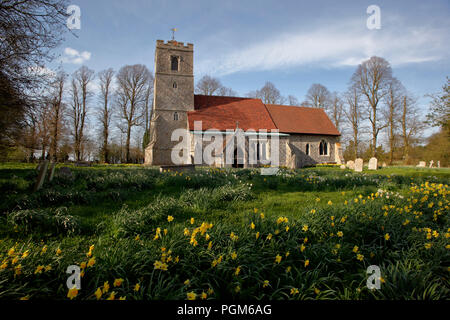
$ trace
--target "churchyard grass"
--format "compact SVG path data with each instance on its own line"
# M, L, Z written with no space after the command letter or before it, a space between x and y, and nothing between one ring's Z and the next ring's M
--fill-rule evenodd
M0 169L0 299L61 299L90 300L121 299L359 299L450 299L450 234L448 189L450 170L403 167L358 173L333 167L308 168L294 171L282 169L277 176L261 176L258 170L229 170L201 168L195 173L160 172L155 168L136 166L115 166L71 167L74 178L57 177L36 193L31 192L37 175L35 165L1 164ZM68 265L82 266L81 289L77 291L67 289ZM378 265L381 271L380 290L369 290L366 285L369 265Z

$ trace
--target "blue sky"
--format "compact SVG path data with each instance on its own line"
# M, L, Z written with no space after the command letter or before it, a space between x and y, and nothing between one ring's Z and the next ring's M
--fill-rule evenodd
M81 30L75 30L76 37L68 34L65 41L58 50L63 68L70 73L84 64L96 71L111 67L117 70L123 65L141 63L153 71L154 49L157 39L169 40L171 36L170 28L176 27L179 31L175 34L178 41L194 43L195 57L194 65L196 80L205 74L219 78L225 86L230 87L242 95L263 86L266 81L272 81L284 96L292 94L302 101L310 85L314 83L321 83L333 91L344 92L358 63L374 55L382 56L391 62L396 77L400 79L407 89L420 98L420 102L425 109L427 101L423 95L440 90L450 69L450 2L446 0L424 1L321 1L283 0L233 1L200 0L196 1L90 0L73 0L81 8ZM365 11L369 5L378 5L381 9L381 30L370 30L365 26L368 15Z

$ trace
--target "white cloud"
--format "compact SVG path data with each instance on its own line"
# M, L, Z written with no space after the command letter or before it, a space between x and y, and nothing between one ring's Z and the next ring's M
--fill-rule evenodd
M199 59L196 70L201 74L213 74L217 76L246 71L271 70L309 65L327 67L355 66L374 55L385 57L394 66L440 60L448 57L448 52L450 52L449 37L445 29L435 29L419 27L390 26L380 30L370 30L360 27L361 23L359 20L356 25L348 22L337 26L329 25L327 27L308 32L286 33L272 37L260 43L251 43L238 49L226 53L211 54L215 59Z
M78 64L82 64L86 61L90 60L91 56L91 52L86 51L80 52L78 50L68 47L64 49L64 55L61 59L63 63Z

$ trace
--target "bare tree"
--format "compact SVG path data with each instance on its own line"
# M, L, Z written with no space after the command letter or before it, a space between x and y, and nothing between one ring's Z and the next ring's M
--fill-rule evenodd
M88 101L92 94L89 88L89 85L94 78L95 72L84 66L83 66L75 72L72 77L71 88L71 109L69 115L72 120L72 133L74 140L74 149L76 161L82 161L82 145L84 141L84 132L87 114L88 112Z
M442 88L442 92L433 94L426 95L431 98L429 112L426 117L427 117L427 123L431 125L443 128L447 128L449 136L450 134L450 78L447 76L447 81Z
M253 91L248 93L247 96L252 98L261 99L264 104L283 104L285 100L278 89L276 88L274 84L270 82L266 82L264 86L259 90Z
M222 87L222 85L220 81L219 80L208 75L204 75L197 83L196 88L195 90L197 94L208 95L212 95Z
M109 68L98 73L98 77L100 85L100 94L99 98L103 106L99 107L98 118L102 126L102 143L101 152L102 160L107 164L109 160L109 150L108 145L109 133L109 129L112 115L111 104L110 99L112 94L112 90L111 86L115 73L113 69Z
M426 126L420 115L419 110L416 103L416 98L412 97L412 95L406 92L400 99L400 115L399 120L401 128L401 137L403 141L403 157L406 164L408 164L410 160L410 150L412 145L419 140L418 137L422 133Z
M237 96L237 93L233 90L230 88L222 86L217 90L217 94L220 96L226 96L233 97Z
M394 154L396 147L399 116L400 106L402 96L405 90L403 86L400 81L393 77L387 86L387 93L385 97L386 108L381 112L386 120L388 143L389 141L389 158L388 160L389 164L392 164L394 159Z
M55 161L57 160L58 145L63 127L63 117L64 107L63 100L64 88L67 76L62 70L56 76L52 84L52 88L50 97L48 98L48 102L50 105L51 110L50 117L50 158Z
M30 69L43 66L46 62L51 61L54 56L51 49L56 48L62 41L64 32L68 30L66 26L66 19L68 16L66 12L68 2L64 0L29 0L25 1L9 0L1 0L0 5L0 71L21 88L30 87L34 81L39 81L39 76L35 74L30 74Z
M371 125L372 133L371 146L372 150L371 154L373 158L376 156L377 139L380 131L387 126L378 116L381 101L387 93L387 89L392 77L392 70L389 62L382 58L374 56L360 64L352 77L352 82L358 89L361 94L365 99L367 110L367 118Z
M291 95L289 95L287 99L288 100L288 104L291 106L297 106L299 105L299 101L298 100L295 96Z
M344 103L342 99L338 93L336 92L332 92L334 93L330 94L327 110L328 115L330 116L334 124L338 130L339 132L344 110Z
M145 99L151 75L149 70L143 65L128 65L121 68L116 76L117 80L117 99L116 103L118 108L118 116L124 124L120 126L126 135L126 161L130 162L130 144L132 127L141 125L144 117L145 109Z
M328 103L330 99L330 93L328 89L324 86L320 84L313 84L309 89L306 96L306 105L317 108L322 108L326 109Z
M347 107L344 109L344 113L346 120L350 125L352 133L353 147L354 148L353 153L353 157L355 160L358 156L358 151L360 140L361 113L361 97L358 89L354 85L349 87L349 88L345 94L345 99Z
M150 75L150 78L145 95L145 132L149 131L150 121L152 117L153 109L153 104L150 108L150 104L152 104L153 83L153 76Z
M49 104L44 101L38 110L36 115L37 131L37 136L40 142L41 152L42 150L41 157L43 159L45 159L47 148L49 146L50 138L50 124L48 119L51 119L51 108Z

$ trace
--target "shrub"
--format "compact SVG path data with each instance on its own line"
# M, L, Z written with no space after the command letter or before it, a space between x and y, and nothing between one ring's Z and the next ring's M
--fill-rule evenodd
M49 232L55 234L71 234L79 231L79 225L77 219L67 213L67 208L63 207L57 209L41 210L31 209L14 211L7 214L7 223L13 227L21 230L27 233L34 233L39 232L44 233Z

